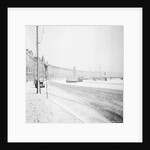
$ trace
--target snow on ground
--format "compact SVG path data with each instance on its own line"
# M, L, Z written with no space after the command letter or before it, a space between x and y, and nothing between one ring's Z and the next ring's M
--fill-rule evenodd
M45 122L50 123L83 123L83 122L87 123L110 122L106 117L109 115L117 117L116 116L122 108L122 101L118 100L119 96L121 99L120 95L116 96L115 92L119 93L123 91L112 91L111 90L110 94L106 92L102 92L110 88L115 89L119 89L119 86L123 88L123 82L116 79L115 81L111 80L107 81L101 81L85 80L84 82L72 83L66 83L65 80L54 80L55 82L49 81L48 88L49 97L46 100L46 88L42 88L41 91L42 94L36 94L36 89L34 86L33 82L26 83L26 123L32 123L36 122L43 123ZM93 87L106 88L104 89L99 89L100 95L100 99L96 97L97 95L97 89L95 88L92 89L87 87ZM76 86L67 86L69 85L78 85ZM93 90L89 92L87 90ZM117 113L115 116L114 112ZM112 100L113 97L115 101ZM105 110L107 108L108 112ZM105 101L105 97L107 98Z
M66 83L66 80L65 79L61 80L57 79L55 79L51 81L57 82L62 84L66 84L78 86L83 86L92 87L101 88L110 89L119 90L123 90L123 80L119 79L113 79L106 81L102 81L98 80L100 81L87 80L83 80L83 82L73 83Z
M73 86L69 84L61 84L57 82L49 81L48 84L48 90L49 98L56 103L60 105L67 110L72 113L80 119L86 123L95 123L110 122L108 121L115 122L122 122L123 120L122 116L123 110L123 100L122 95L123 91L121 90L117 90L103 89L79 86Z
M79 119L74 116L61 107L55 103L50 100L52 99L46 99L46 97L42 94L36 94L36 89L34 86L33 82L29 82L27 83L26 84L26 122L29 123L45 123L43 122L52 123L82 123ZM42 89L41 93L45 93L42 91L45 89Z
M88 103L85 103L88 100L83 97L80 97L64 91L63 89L63 91L60 89L53 87L49 86L49 92L48 90L49 96L49 98L56 103L64 108L69 112L70 112L86 123L106 123L111 122L108 119L101 114L96 111L95 109L88 105ZM83 102L84 100L85 102Z

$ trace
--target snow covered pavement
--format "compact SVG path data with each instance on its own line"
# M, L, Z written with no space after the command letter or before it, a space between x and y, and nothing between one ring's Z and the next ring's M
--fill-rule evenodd
M46 97L44 95L40 94L36 94L36 89L34 86L33 82L30 82L26 83L26 123L82 123L82 121L77 118L61 107L55 103L49 100L51 99L46 99ZM44 93L44 90L46 89L41 89L41 93Z

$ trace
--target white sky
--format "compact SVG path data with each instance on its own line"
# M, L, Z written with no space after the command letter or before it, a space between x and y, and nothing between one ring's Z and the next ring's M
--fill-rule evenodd
M42 41L39 45L39 56L44 55L45 59L49 64L72 69L75 65L77 70L104 71L123 73L123 26L39 26L39 42L43 34L42 33L44 27L44 32ZM33 51L34 55L36 55L36 26L26 26L26 48Z

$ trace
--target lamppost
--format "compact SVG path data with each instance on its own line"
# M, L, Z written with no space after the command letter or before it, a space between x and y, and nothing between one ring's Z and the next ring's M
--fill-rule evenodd
M106 81L107 81L106 72L104 72L105 80Z
M74 65L73 70L73 77L76 77L76 67Z
M48 72L48 62L47 62L44 64L45 68L45 72L46 84L46 96L48 99L48 86L47 82Z
M38 26L36 26L36 41L37 55L37 93L41 92L40 91L39 77L39 56L38 43L39 45L38 38Z

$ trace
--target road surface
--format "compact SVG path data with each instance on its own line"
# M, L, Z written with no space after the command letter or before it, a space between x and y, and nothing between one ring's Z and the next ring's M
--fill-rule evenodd
M81 86L81 82L79 87L77 83L73 84L69 84L69 83L65 84L57 82L52 81L48 81L48 99L52 101L74 115L85 123L108 123L112 122L117 123L122 123L123 121L123 90L118 90L94 87ZM46 89L44 87L41 92L45 94Z

